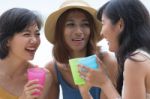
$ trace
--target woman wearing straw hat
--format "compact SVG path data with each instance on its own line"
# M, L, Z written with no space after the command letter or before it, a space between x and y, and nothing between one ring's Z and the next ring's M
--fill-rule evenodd
M98 52L99 52L99 50L97 46L96 48L96 43L102 39L102 37L98 35L101 29L101 24L96 18L96 10L88 5L88 4L80 0L74 0L70 1L67 1L62 4L58 10L49 15L49 16L46 21L45 28L45 34L48 41L54 45L53 50L53 54L55 59L52 62L48 63L46 67L52 72L53 78L52 84L49 90L50 90L48 99L58 99L59 95L59 86L60 84L62 88L63 98L66 99L80 99L85 98L83 99L88 99L87 96L89 95L80 95L85 92L83 91L81 86L76 86L74 83L71 71L68 60L72 58L89 56ZM116 68L117 66L115 62L115 58L111 55L107 53L102 53L98 55L102 58L101 59L106 63L106 68L108 68L108 74L113 81L114 83L115 79L115 73L117 69ZM100 89L98 88L92 88L91 87L90 92L94 98L95 99L100 99Z

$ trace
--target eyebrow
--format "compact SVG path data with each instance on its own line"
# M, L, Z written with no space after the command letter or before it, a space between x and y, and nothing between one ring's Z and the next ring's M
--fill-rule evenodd
M32 32L27 28L25 28L22 32L28 31L26 32ZM36 28L35 32L39 32L41 30L37 29Z
M66 21L66 22L70 21L73 22L75 20L69 19L67 20ZM86 19L81 20L84 22L90 22Z

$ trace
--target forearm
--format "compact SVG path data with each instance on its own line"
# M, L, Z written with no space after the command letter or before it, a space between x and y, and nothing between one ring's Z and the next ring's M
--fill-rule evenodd
M82 97L82 99L93 99L89 91L89 87L90 88L88 85L81 85L83 86L79 86L80 93Z
M119 97L121 97L115 88L110 80L108 80L107 83L106 83L102 86L101 87L102 91L104 92L108 99L120 99L118 98L122 99Z
M84 93L81 93L82 99L93 99L90 93L88 92Z

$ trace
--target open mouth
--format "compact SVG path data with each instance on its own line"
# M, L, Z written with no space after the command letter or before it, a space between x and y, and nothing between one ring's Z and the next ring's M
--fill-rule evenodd
M26 48L25 50L28 52L33 55L34 53L35 55L36 49L37 48Z
M72 39L72 41L83 41L85 39L83 38L79 38L75 39Z

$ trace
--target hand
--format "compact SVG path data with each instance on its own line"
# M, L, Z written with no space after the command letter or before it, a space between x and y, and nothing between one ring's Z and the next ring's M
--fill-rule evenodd
M79 85L78 87L82 97L82 99L93 99L90 93L89 92L90 86L87 84L83 84L85 85Z
M82 84L84 85L79 85L78 87L80 91L80 93L89 92L90 86L87 84Z
M100 58L97 58L97 63L99 66L98 65L98 69L95 70L82 65L77 66L79 67L79 71L81 78L85 79L86 83L90 86L100 87L104 85L106 82L107 84L108 78L108 77L105 72L103 67L103 63L98 59Z
M36 99L40 96L38 95L33 93L37 92L41 93L41 92L43 88L43 85L42 87L39 83L38 85L38 80L31 80L29 81L28 81L26 85L25 84L24 89L22 95L18 98L21 99Z
M46 73L46 80L44 86L44 88L42 94L39 99L49 99L48 96L50 91L49 91L52 81L52 75L50 71L48 69L44 68L44 69Z

